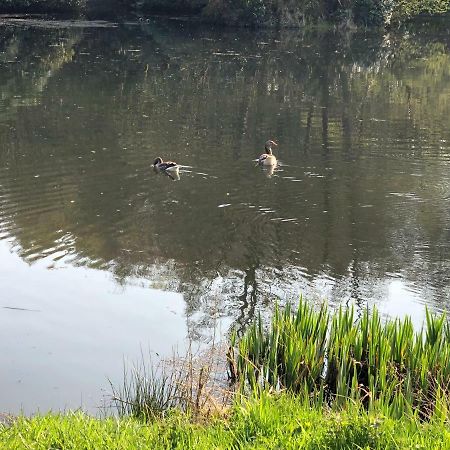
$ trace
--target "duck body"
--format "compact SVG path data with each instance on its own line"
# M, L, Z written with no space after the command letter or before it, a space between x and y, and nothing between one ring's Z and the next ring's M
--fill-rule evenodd
M272 154L263 154L259 157L258 162L260 165L269 166L274 166L277 164L277 160L275 156Z
M159 158L156 158L153 164L153 166L156 171L163 172L174 172L179 170L179 167L177 163L172 161L163 161L162 158L158 157Z
M272 140L268 140L265 144L265 153L261 154L258 159L258 163L259 165L270 166L274 166L277 164L277 160L275 156L272 152L272 146L277 146L278 144Z

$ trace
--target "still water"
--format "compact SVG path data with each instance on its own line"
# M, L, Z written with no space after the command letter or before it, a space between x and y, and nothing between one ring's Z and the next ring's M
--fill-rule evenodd
M13 412L83 407L94 414L108 391L108 380L121 381L124 360L136 360L143 348L160 356L169 355L173 347L184 348L187 336L195 342L207 342L213 332L225 334L231 326L243 330L258 312L268 314L276 301L296 300L302 294L315 303L325 298L332 305L352 303L358 308L376 305L387 315L411 314L419 326L426 306L438 312L449 308L450 192L450 34L445 23L424 24L400 33L251 32L244 30L219 30L184 21L154 19L119 23L7 19L0 19L0 345L1 393L0 411ZM279 165L272 174L254 164L268 138L276 139ZM153 173L150 166L157 155L183 164L178 181Z

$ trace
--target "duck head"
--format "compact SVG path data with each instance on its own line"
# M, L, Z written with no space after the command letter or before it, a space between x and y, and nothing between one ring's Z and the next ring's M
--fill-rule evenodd
M265 144L265 150L266 154L272 154L272 146L277 146L278 144L272 140L267 140Z
M157 157L154 161L153 165L155 166L162 163L163 161L161 157Z

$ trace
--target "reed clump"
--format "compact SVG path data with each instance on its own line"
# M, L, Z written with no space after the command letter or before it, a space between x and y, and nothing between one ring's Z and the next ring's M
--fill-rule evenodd
M194 353L190 345L185 355L180 356L175 352L171 358L154 363L151 357L146 358L142 353L140 361L130 365L125 365L122 385L114 385L110 380L110 385L112 390L111 405L120 417L133 417L146 422L153 422L169 416L175 411L180 411L197 420L202 420L213 417L226 415L232 402L233 392L226 387L226 378L223 374L223 370L225 349L220 345L215 343L208 348Z
M449 405L450 371L450 326L444 314L439 316L433 315L427 310L424 327L420 331L415 331L410 318L382 321L377 310L365 310L360 318L355 320L354 308L341 308L333 314L324 303L317 311L302 299L296 311L289 305L284 309L276 308L269 326L265 327L261 317L250 326L238 342L236 334L232 334L228 360L231 378L238 381L241 392L248 390L284 390L307 397L312 404L339 409L351 402L360 404L369 410L383 411L388 417L400 417L406 414L418 415L421 420L436 416L447 417Z

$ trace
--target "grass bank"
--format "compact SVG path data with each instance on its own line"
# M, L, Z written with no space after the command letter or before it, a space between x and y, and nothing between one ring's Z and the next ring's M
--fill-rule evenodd
M407 449L450 449L450 430L444 421L421 422L410 418L391 419L379 414L369 413L355 407L337 413L311 407L299 398L284 394L276 396L265 393L259 397L237 403L225 417L211 419L206 423L193 422L189 415L173 412L148 424L133 418L109 419L95 419L80 413L40 416L29 419L19 418L9 426L0 426L0 448L9 450L30 449L38 450L59 449L111 450L144 449L275 449Z

